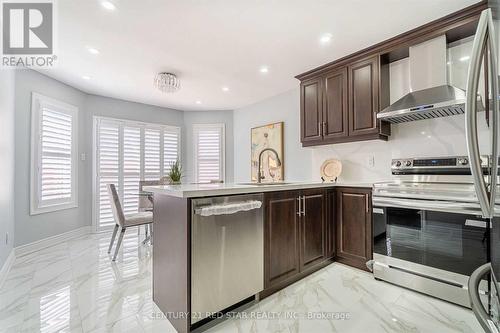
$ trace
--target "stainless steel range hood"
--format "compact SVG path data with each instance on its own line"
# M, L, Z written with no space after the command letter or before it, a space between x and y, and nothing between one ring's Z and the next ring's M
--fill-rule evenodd
M408 93L404 96L378 114L376 118L393 123L398 123L442 117L461 114L465 113L465 100L466 96L465 91L450 85L443 85Z
M447 74L449 69L447 65L447 52L446 37L443 35L433 39L410 47L408 61L408 70L409 88L408 93L377 114L377 118L392 123L400 123L462 114L465 113L465 107L466 93L464 90L449 84ZM480 95L478 95L478 110L484 110ZM391 76L391 83L404 86L405 82L400 80L392 82Z

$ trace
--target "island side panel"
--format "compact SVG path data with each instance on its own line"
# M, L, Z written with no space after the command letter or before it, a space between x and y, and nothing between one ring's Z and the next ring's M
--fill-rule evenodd
M179 333L190 332L190 320L189 316L191 295L190 272L190 254L191 200L184 198L178 198L166 195L154 193L154 219L153 242L153 300Z

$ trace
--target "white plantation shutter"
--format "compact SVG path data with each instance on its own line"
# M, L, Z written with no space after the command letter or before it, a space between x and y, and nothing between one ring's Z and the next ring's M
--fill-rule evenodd
M105 118L96 118L96 158L97 166L96 171L97 175L96 186L96 227L101 230L112 227L115 223L113 217L107 192L106 185L112 183L116 185L125 215L138 212L139 192L139 180L159 180L167 171L166 166L170 165L170 160L178 158L180 150L180 128Z
M145 129L144 144L145 144L144 161L144 176L145 180L156 180L160 179L161 175L161 158L160 139L161 131L158 129Z
M31 187L31 214L35 214L70 208L77 206L77 116L78 109L71 105L34 93L32 97L32 159L31 164L32 168Z
M107 184L115 184L119 191L119 174L120 158L119 135L120 129L118 123L102 121L99 125L99 130L97 136L99 153L97 157L98 173L98 178L99 182L98 186L97 201L99 215L98 217L100 226L103 227L112 226L115 224L113 215L107 190Z
M170 170L171 166L175 161L180 159L179 153L180 139L180 129L178 128L172 127L164 129L163 134L163 141L164 175L168 174Z
M224 124L197 124L193 126L195 150L194 162L195 168L195 178L197 183L207 183L213 181L224 181L224 146L225 137L224 130Z
M139 199L137 194L139 191L139 182L141 178L141 129L138 127L123 127L123 185L123 209L125 214L133 213L138 211L138 205Z

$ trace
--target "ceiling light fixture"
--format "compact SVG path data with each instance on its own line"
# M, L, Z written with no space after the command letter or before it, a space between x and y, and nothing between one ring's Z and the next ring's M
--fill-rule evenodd
M260 68L260 72L265 74L266 73L270 72L269 71L269 68L267 66L263 66Z
M108 10L112 11L116 9L116 7L112 2L108 1L102 1L101 3L102 7L103 7Z
M154 81L154 86L164 93L171 93L176 91L180 89L180 81L175 74L165 72L161 72L156 75Z
M87 49L89 53L94 54L92 55L96 55L100 53L99 50L95 49L97 48L88 47Z
M459 60L462 62L464 62L470 59L470 56L463 56L465 57L461 57Z
M92 78L90 76L86 75L85 75L81 77L85 80L89 80Z
M331 36L333 35L329 33L325 33L321 35L320 39L320 43L324 45L329 44L331 40L333 36Z
M223 92L228 92L229 90L230 89L226 86L224 86L221 88Z

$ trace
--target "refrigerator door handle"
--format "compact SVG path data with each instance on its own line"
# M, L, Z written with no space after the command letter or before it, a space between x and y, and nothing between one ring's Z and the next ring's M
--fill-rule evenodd
M482 171L478 140L477 125L477 95L481 66L481 62L488 32L489 18L491 18L491 9L487 9L482 12L478 25L476 34L474 39L467 81L465 111L465 127L467 147L471 170L474 181L476 192L483 217L489 218L491 210L487 187Z
M485 332L498 333L498 331L490 318L489 314L486 311L481 301L478 289L479 288L479 284L485 275L491 272L491 267L490 263L486 263L475 270L471 275L468 282L468 291L471 302L471 307L477 319L481 325Z
M497 188L498 162L499 157L498 148L498 140L499 122L498 109L499 105L498 100L499 93L498 80L498 58L495 28L492 15L490 9L487 15L488 21L488 36L487 40L489 49L489 66L491 81L491 100L490 109L492 112L492 126L490 131L491 139L492 158L491 165L491 172L489 194L489 199L490 217L494 216L495 203Z

